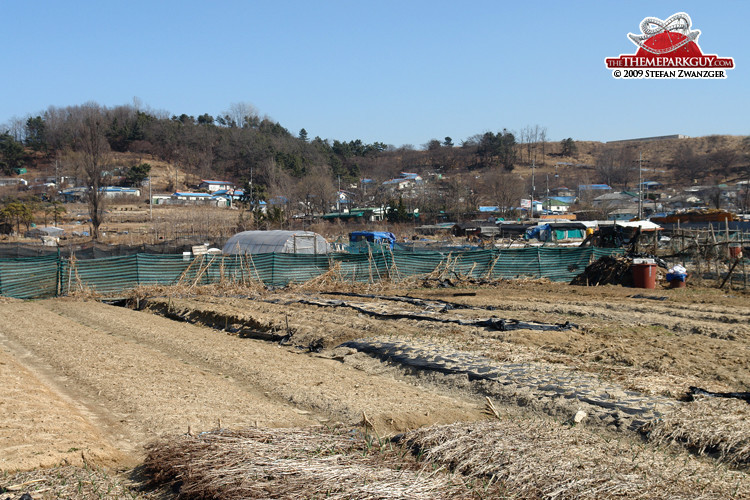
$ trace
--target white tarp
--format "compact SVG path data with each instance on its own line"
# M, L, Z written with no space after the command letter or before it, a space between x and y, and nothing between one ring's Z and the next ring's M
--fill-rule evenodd
M222 249L222 254L249 254L272 253L324 254L330 252L330 247L326 240L319 234L308 231L295 231L273 230L271 231L245 231L236 234L229 239Z
M639 221L616 221L616 225L624 227L640 227L642 231L647 231L660 230L663 228L657 224L647 220L641 220Z

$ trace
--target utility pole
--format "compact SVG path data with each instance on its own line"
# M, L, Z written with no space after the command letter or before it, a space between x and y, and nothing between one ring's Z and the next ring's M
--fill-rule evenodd
M532 218L534 213L535 189L535 163L532 159L532 177L531 204L530 211Z
M642 192L643 188L642 171L642 152L639 152L639 173L638 206L638 219L642 221L643 215L643 199Z
M152 184L151 180L152 180L151 174L149 171L149 210L150 220L154 219L153 218L152 207L153 203L152 192Z

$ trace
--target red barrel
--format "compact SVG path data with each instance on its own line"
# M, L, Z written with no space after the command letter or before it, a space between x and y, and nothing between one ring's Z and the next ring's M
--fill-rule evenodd
M650 259L635 259L631 267L633 275L634 287L639 288L656 289L656 283L657 267L655 262Z
M742 258L742 246L739 244L734 243L736 244L730 244L729 247L729 254L730 258Z

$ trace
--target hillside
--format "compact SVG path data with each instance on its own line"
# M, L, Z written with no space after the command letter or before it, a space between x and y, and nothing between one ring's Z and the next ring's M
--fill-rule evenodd
M547 143L543 148L548 152L535 163L535 173L541 180L547 175L554 179L556 173L561 182L575 185L578 181L594 183L605 182L597 166L603 153L610 150L627 151L633 172L637 174L638 154L642 154L643 179L652 180L682 188L697 181L733 183L747 179L750 174L750 136L714 136L705 137L609 143L594 141L576 141L577 152L575 156L564 156L559 153L560 143ZM488 168L475 169L474 151L455 146L450 166L436 166L429 151L410 150L405 152L400 150L382 152L375 161L362 161L361 176L383 180L404 170L411 170L423 174L431 170L438 170L450 175L461 176L469 173L486 172ZM112 152L112 165L126 168L144 162L151 165L152 185L154 192L170 192L187 189L198 184L202 178L220 178L238 182L243 179L220 171L208 171L204 177L193 168L176 161L168 161L151 154L127 152ZM27 173L21 176L29 180L56 175L54 158L33 155L27 165ZM698 179L685 176L690 171L680 164L680 152L686 148L694 153L693 161L701 167ZM514 172L524 177L531 176L531 163L524 158L514 167ZM59 174L75 175L75 168L64 168Z
M420 220L429 221L448 217L458 221L481 205L517 207L522 198L543 197L547 189L604 183L618 190L634 190L638 184L640 164L643 180L658 181L675 193L687 186L732 184L750 177L750 136L721 136L606 143L568 139L558 142L539 142L525 129L516 136L509 131L480 133L456 144L447 136L443 142L432 140L419 149L353 140L348 142L308 137L303 128L296 136L279 124L255 115L212 117L207 115L159 117L128 107L107 108L88 105L65 108L64 116L47 115L31 119L17 139L4 133L0 164L5 176L19 170L27 186L8 185L0 187L0 203L5 207L16 199L30 203L35 216L3 216L5 227L48 219L54 201L64 201L60 191L64 187L93 185L142 187L140 198L125 201L146 207L148 184L133 180L132 172L149 165L152 195L197 190L201 179L225 180L246 191L254 202L276 200L277 218L252 222L251 226L289 225L291 218L325 214L335 209L339 196L351 207L403 207L390 222L408 222L410 212L419 210ZM106 217L101 206L89 214L94 235ZM421 177L424 183L396 181L405 171ZM96 166L87 173L85 166Z

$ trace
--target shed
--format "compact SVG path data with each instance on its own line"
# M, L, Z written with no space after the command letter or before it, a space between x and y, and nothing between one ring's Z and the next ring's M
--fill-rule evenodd
M499 232L496 223L487 221L470 221L472 222L460 223L455 224L452 229L452 234L457 237L464 236L471 237L469 236L480 237L495 237Z
M249 254L272 253L321 254L326 254L330 252L330 245L322 236L314 232L302 231L270 230L272 231L246 231L235 234L227 241L222 250L222 254Z
M581 240L585 238L586 225L579 222L567 222L565 223L552 223L542 224L528 229L525 234L525 239L537 239L540 241L547 241L551 240L556 241L574 240L579 239Z
M501 223L497 225L499 232L499 238L509 238L513 239L522 237L527 229L529 229L531 226L527 224L523 224L506 222Z

